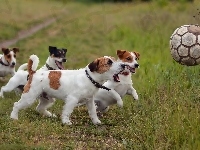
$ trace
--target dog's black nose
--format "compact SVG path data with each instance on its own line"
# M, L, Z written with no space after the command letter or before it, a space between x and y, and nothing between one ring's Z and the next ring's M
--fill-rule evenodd
M15 64L15 62L12 62L13 67Z
M139 64L135 64L135 68L138 68L139 66Z
M126 65L125 64L121 64L121 67L124 69Z
M66 62L66 59L62 59L62 62Z

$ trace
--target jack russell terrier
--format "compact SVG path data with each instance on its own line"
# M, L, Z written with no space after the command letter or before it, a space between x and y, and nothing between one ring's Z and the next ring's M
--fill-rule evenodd
M8 82L5 86L2 86L0 93L0 97L4 97L3 93L5 92L9 92L13 90L14 90L19 93L21 93L23 90L24 85L27 83L28 73L28 72L23 69L26 69L27 67L27 63L24 64L20 66L15 74ZM49 46L49 50L50 56L47 58L46 63L44 66L39 69L40 70L44 71L51 70L63 70L64 68L62 64L64 62L66 62L66 55L67 49L58 49L57 47ZM43 96L46 97L45 93Z
M11 48L13 49L6 48L2 48L2 50L3 54L0 54L0 77L4 77L9 74L11 74L13 76L15 73L16 57L17 52L19 52L19 48Z
M84 68L77 70L64 70L42 71L36 71L39 61L38 57L35 55L31 55L28 64L28 68L29 76L28 83L25 85L24 90L19 101L14 103L13 109L10 117L13 119L18 119L18 114L21 109L24 109L33 104L37 97L43 92L44 92L53 97L64 100L65 104L63 108L62 117L62 123L69 125L71 125L70 116L74 109L78 103L85 102L91 119L94 124L100 124L101 122L97 116L95 104L93 98L94 94L98 91L99 88L103 88L104 90L113 91L113 90L101 85L108 80L113 80L117 82L119 81L118 75L123 72L126 66L123 62L115 61L110 57L106 56L98 58L89 64ZM117 104L122 107L123 103L122 99L119 97ZM43 103L43 108L46 109L46 108ZM44 103L47 105L49 103Z
M94 100L95 102L97 107L97 111L100 112L104 112L108 111L110 105L116 104L119 96L122 98L127 94L130 95L132 95L135 100L138 100L138 95L136 91L133 87L132 84L131 73L135 73L137 68L139 67L137 60L139 60L139 58L140 54L137 52L131 52L124 50L117 50L118 61L121 62L128 64L130 72L125 70L120 74L119 73L120 82L116 82L112 80L110 80L106 81L103 85L111 89L114 89L115 92L112 92L101 89L100 88L96 94L95 93Z

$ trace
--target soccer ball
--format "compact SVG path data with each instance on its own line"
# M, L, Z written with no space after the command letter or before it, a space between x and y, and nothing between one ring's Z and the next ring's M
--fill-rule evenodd
M174 60L182 65L193 66L200 64L200 29L199 25L183 25L175 30L171 36L170 39L170 46L171 54Z

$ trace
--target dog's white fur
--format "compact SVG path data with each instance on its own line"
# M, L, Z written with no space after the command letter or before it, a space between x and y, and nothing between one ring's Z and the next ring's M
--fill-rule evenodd
M123 98L126 94L131 95L132 95L135 100L138 100L138 95L136 91L133 87L132 84L133 84L130 72L128 75L123 75L123 73L121 74L119 74L120 82L116 82L112 80L109 80L104 83L104 86L109 87L107 88L114 89L112 92L103 90L104 89L99 89L97 93L95 94L94 99L95 102L97 106L97 111L104 112L108 111L110 105L116 104L119 97ZM119 62L123 62L127 64L134 69L138 68L139 66L137 59L139 59L139 53L135 52L131 52L123 50L118 50L117 52L118 56L118 60ZM128 57L131 60L127 60ZM124 73L126 71L125 69Z
M25 85L27 83L27 79L28 73L25 69L27 69L27 63L23 64L18 68L18 69L14 76L10 78L10 79L6 85L1 87L0 96L1 97L3 98L4 96L4 92L10 92L14 90L18 93L21 93L22 92L21 89L18 89L18 86L23 85ZM62 58L58 58L50 56L49 56L46 61L46 64L40 68L39 71L45 71L49 70L49 67L48 69L46 65L47 63L52 69L56 70L60 70L56 64L55 61L56 60L60 62L62 62Z
M16 57L16 52L20 51L19 50L18 48L13 48L13 50L11 50L7 48L2 48L2 50L4 53L4 54L1 54L0 53L0 58L3 63L2 65L0 62L0 77L4 77L9 74L11 74L13 76L15 73L16 58L15 55ZM8 61L8 57L7 59L6 56L7 55L9 55L9 57L10 57ZM5 55L5 53L6 53L6 55ZM4 64L6 65L3 65Z
M14 103L13 110L10 117L14 119L18 119L18 114L19 110L24 109L33 104L36 98L43 92L44 92L53 97L64 100L65 102L62 115L62 122L69 125L71 125L70 116L74 108L77 104L81 102L85 102L88 109L89 114L94 124L99 124L102 122L98 118L96 112L96 108L94 103L93 96L98 89L91 81L87 76L85 70L87 70L92 79L101 84L108 80L112 80L114 74L118 73L124 69L124 67L122 67L123 63L114 61L109 56L105 56L95 60L84 68L77 70L68 70L46 71L38 71L34 73L35 69L28 72L33 72L33 74L28 74L30 75L29 80L30 83L25 86L25 90L21 96L21 99L17 102ZM38 57L36 55L29 57L33 62L33 64L37 66L38 63L34 57ZM51 80L55 79L55 76L50 76L53 74L60 74L60 77L55 81L51 82ZM59 85L59 88L53 89L51 83L55 83L55 85ZM124 105L120 97L118 104L120 106ZM42 113L47 110L46 109L45 105L48 105L48 102L42 105L44 110ZM26 90L30 85L30 89Z

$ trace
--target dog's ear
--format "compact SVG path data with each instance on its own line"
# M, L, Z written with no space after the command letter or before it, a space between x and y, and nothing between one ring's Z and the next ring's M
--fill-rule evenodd
M19 52L19 48L14 47L13 49L14 53L15 53Z
M127 51L123 50L117 50L117 54L118 58L122 58L123 54Z
M3 51L4 55L6 55L11 51L7 48L2 48L2 53Z
M57 47L49 46L49 49L50 55L54 54L54 53L57 49Z
M68 49L63 48L62 49L66 54L67 50Z
M99 60L98 59L94 61L88 65L88 69L89 68L91 72L97 71L98 70Z
M137 59L138 60L139 60L140 54L139 52L133 52L135 55Z

